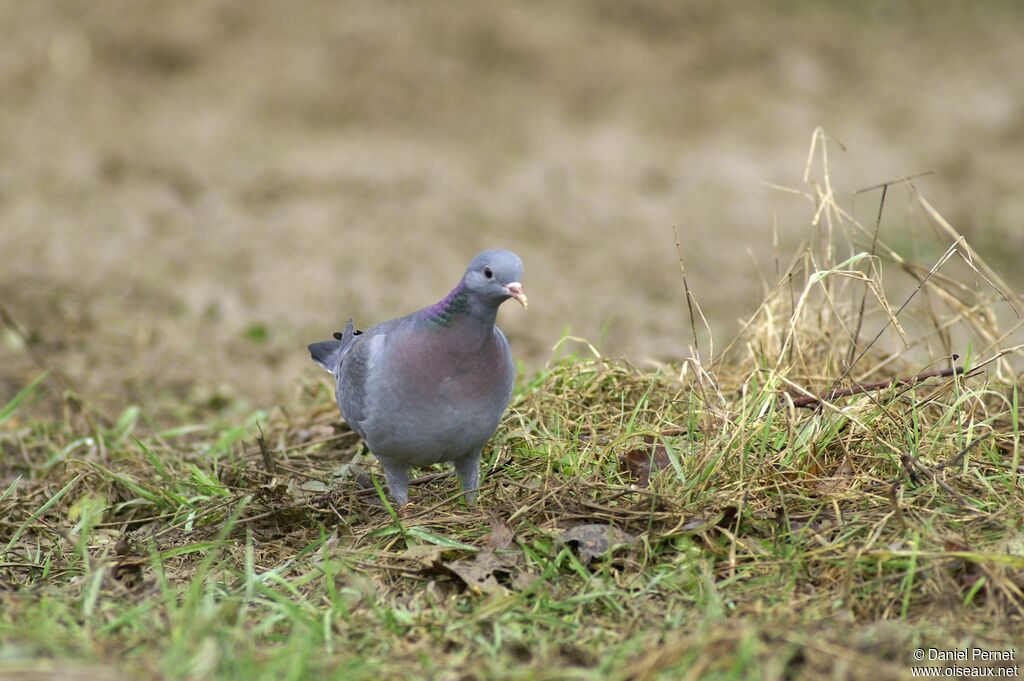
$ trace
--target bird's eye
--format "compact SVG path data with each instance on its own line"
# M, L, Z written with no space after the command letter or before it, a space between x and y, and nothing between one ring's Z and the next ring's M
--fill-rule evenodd
M494 278L493 277L493 272L490 267L485 266L482 271L483 275L488 279Z

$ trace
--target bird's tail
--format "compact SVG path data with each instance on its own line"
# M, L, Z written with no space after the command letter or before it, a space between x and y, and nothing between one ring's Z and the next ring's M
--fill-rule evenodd
M310 344L308 349L314 361L329 372L336 375L346 351L356 336L363 332L354 329L354 322L350 318L344 331L333 333L334 339Z

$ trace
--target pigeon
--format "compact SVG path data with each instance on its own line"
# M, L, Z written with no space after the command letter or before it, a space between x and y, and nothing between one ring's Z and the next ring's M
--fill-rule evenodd
M528 301L521 284L522 262L516 254L503 250L486 250L474 256L458 284L439 302L403 317L386 321L359 332L350 318L344 331L334 334L334 339L308 345L313 360L335 377L336 399L342 416L380 462L386 474L388 490L400 508L408 502L409 468L452 461L469 503L475 500L482 449L495 432L512 394L516 372L508 340L495 324L499 306L511 297L526 308Z

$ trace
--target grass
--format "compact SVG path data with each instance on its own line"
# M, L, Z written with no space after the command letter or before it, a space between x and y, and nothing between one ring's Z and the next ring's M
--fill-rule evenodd
M453 477L432 472L413 487L411 509L398 513L387 504L374 463L338 419L328 385L310 382L296 404L222 424L149 424L143 404L109 420L76 398L59 421L22 416L48 383L41 376L0 411L0 673L41 678L453 679L904 678L917 648L1020 650L1024 603L1024 531L1021 519L1019 350L996 321L1018 305L996 276L922 199L919 205L949 249L937 263L920 267L890 250L876 229L857 224L832 200L826 167L809 163L806 189L817 216L809 244L766 290L765 301L737 338L717 354L699 347L684 365L644 369L585 348L524 379L485 460L485 482L476 507L460 502ZM954 375L859 391L858 386L956 365ZM799 408L793 400L837 388L852 392Z

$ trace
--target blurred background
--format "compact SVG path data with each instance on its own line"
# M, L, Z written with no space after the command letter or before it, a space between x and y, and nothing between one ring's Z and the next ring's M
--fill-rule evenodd
M530 310L503 309L500 320L526 367L540 367L564 332L586 337L606 354L623 354L639 362L677 360L689 354L690 333L672 227L678 228L689 284L723 342L761 299L763 278L773 277L773 224L777 226L783 260L808 233L811 204L770 184L800 189L811 133L819 125L832 137L828 147L837 202L872 225L879 197L854 190L900 176L935 170L916 182L921 191L1011 281L1019 285L1024 213L1024 4L1017 2L623 2L326 2L99 0L83 3L0 1L0 271L0 404L48 363L88 400L115 408L137 402L157 411L287 403L302 383L321 377L304 349L354 317L363 326L431 304L449 290L477 249L505 246L523 256ZM892 193L882 236L911 244L915 219L906 192Z

